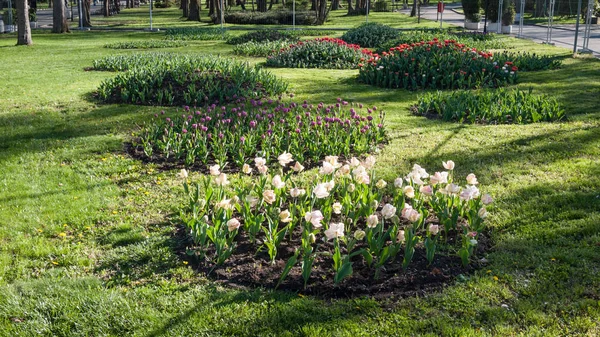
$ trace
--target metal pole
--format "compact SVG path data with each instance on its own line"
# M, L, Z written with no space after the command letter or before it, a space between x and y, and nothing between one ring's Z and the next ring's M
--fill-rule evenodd
M152 20L152 10L153 4L152 0L150 0L150 7L149 11L150 17L150 31L154 30L153 29ZM104 0L107 1L109 0Z
M442 10L440 13L440 29L442 28L443 20L443 7Z
M525 4L525 0L521 0L520 7L519 27L519 32L518 37L521 38L523 34L523 28L524 16Z
M14 31L13 25L13 21L12 12L13 14L12 7L12 1L10 0L8 0L8 21L7 25L10 26L10 30L8 27L5 31L10 32Z
M574 39L573 52L574 56L577 52L577 45L579 29L580 21L580 17L582 4L582 0L579 0L578 3L577 15L576 24L575 38Z
M586 23L584 32L583 45L583 52L589 52L589 43L591 32L591 20L593 12L593 0L588 0L588 5L586 13Z
M552 36L553 22L554 4L554 0L550 0L550 13L548 21L547 40L546 44L552 44Z
M369 0L367 0L366 7L366 23L368 23L369 9Z
M293 1L293 30L295 30L295 0L291 0Z
M503 5L503 0L499 0L498 9L497 29L497 33L500 34L501 32L502 21Z
M224 4L224 0L221 0L221 28L223 31L224 27L224 9L225 11Z

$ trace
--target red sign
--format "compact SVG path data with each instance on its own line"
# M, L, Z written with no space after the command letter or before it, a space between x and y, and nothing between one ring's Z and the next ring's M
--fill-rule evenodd
M437 7L437 12L440 13L444 12L444 10L445 6L443 2L438 2Z

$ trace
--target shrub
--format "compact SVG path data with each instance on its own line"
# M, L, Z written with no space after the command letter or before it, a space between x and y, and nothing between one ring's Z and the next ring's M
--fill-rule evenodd
M233 49L233 53L237 55L257 57L265 57L277 52L281 49L289 46L293 42L285 41L278 41L256 42L251 41L249 42L237 45Z
M480 22L481 20L481 15L480 13L481 9L481 5L480 0L462 0L462 4L464 13L466 19L472 22Z
M356 28L349 30L340 38L348 43L360 45L360 46L370 48L378 47L384 43L392 40L398 38L399 32L394 28L378 23L367 23L361 25Z
M264 96L277 94L286 90L287 85L270 73L256 67L251 67L247 64L216 57L204 57L194 58L190 57L170 64L153 65L142 67L135 67L124 73L119 74L114 78L106 80L102 83L98 91L98 97L106 102L131 103L145 105L197 105L208 104L216 101L223 102L231 101L237 97L259 98Z
M327 106L322 103L315 105L291 103L285 104L280 101L265 100L249 101L238 98L236 107L210 106L205 110L189 111L185 115L172 118L156 115L152 123L142 129L140 136L140 141L147 156L158 154L167 158L171 157L188 165L199 162L205 165L211 162L234 162L237 169L241 169L243 164L260 153L268 161L275 160L278 154L286 151L305 162L316 162L333 151L342 155L361 154L372 150L375 146L383 141L384 134L382 113L377 121L368 113L362 109L348 107L346 102L341 102L336 105Z
M245 43L250 42L259 42L280 41L284 40L289 41L297 41L298 37L290 31L267 30L261 30L249 32L240 36L230 37L227 41L228 44L236 45Z
M186 42L180 41L150 40L146 40L144 41L118 42L117 43L107 44L103 47L113 49L146 49L169 48L188 46Z
M279 285L293 268L298 268L306 289L315 264L330 264L332 272L328 276L333 283L337 284L353 275L353 265L371 273L376 280L383 268L406 269L411 263L416 250L431 264L437 255L459 256L464 265L468 265L477 245L481 232L486 228L487 206L494 201L489 195L480 193L476 176L471 173L464 179L455 175L453 161L443 162L447 170L430 175L417 164L407 176L397 178L389 188L384 180L376 180L373 171L375 159L368 156L363 162L354 157L347 163L340 163L337 156L327 156L317 175L311 175L311 179L301 181L285 171L303 161L283 152L278 168L267 168L263 158L255 158L255 169L266 172L251 184L233 189L225 187L229 184L227 175L219 171L219 165L210 168L213 177L207 176L190 187L187 170L180 171L185 193L184 206L180 213L180 219L188 228L195 243L194 248L201 258L220 266L235 252L238 240L247 239L245 249L267 250L264 258L274 265L286 265L279 280ZM296 251L285 263L281 258L284 242L288 251ZM331 259L317 258L330 255Z
M361 82L382 87L393 88L402 88L411 90L424 89L459 89L489 87L497 87L516 82L517 68L513 66L501 66L493 63L491 53L479 52L474 49L469 49L453 40L439 41L435 40L429 42L404 45L394 48L388 53L384 53L382 57L376 56L360 65L359 78Z
M356 68L359 62L366 57L369 57L372 53L366 49L361 49L359 45L348 44L340 39L328 38L321 38L313 40L302 41L283 49L267 58L266 66L275 67L304 68L320 68L345 69Z
M514 5L514 4L511 3L505 11L502 16L502 25L508 26L513 24L515 20L516 12Z
M193 28L189 27L187 28L175 28L167 29L165 39L170 40L219 40L226 39L228 35L226 30L218 28Z
M475 93L467 91L457 91L450 93L437 92L425 94L418 98L418 103L411 108L414 114L439 117L443 120L466 123L497 124L523 124L541 122L557 121L565 118L564 112L554 98L543 95L533 95L531 89L527 91L516 89L507 89L501 88L492 91L488 90L483 90Z
M225 22L233 24L252 24L275 25L291 25L293 21L292 11L280 10L272 10L264 13L259 12L239 11L234 11L225 13ZM314 11L296 11L296 25L311 25L315 23L316 19Z
M376 0L374 4L374 12L387 12L389 11L388 4L385 0Z

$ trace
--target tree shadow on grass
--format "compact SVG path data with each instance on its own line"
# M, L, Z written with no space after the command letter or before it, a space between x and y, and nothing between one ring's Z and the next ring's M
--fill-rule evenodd
M552 71L527 72L520 75L519 87L533 87L535 92L539 94L546 94L557 99L565 110L567 114L573 116L584 113L592 113L596 114L600 113L600 60L596 59L581 59L562 65L560 70ZM590 80L596 78L595 82Z
M31 152L46 151L65 146L64 141L93 136L104 135L122 132L149 118L149 107L130 105L123 106L109 105L99 107L88 112L64 115L60 114L39 115L25 114L16 114L0 115L0 130L4 129L4 132L0 133L0 153L5 152L7 156L1 156L0 162L12 155L17 156L24 152Z

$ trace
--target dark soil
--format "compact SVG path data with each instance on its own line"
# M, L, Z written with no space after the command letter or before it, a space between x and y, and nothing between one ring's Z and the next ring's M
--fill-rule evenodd
M205 164L198 162L190 166L186 166L182 159L177 159L172 156L167 158L164 154L157 152L153 153L152 157L149 157L145 154L141 145L137 145L132 142L126 142L124 145L124 153L128 155L132 158L140 161L145 164L156 164L158 169L162 171L181 169L186 169L205 174L210 174L209 166L216 164L215 162L211 161ZM233 164L228 165L221 169L220 172L231 174L239 173L242 169ZM303 170L308 170L322 165L322 161L315 162L310 160L301 163L306 168ZM341 163L350 160L351 157L338 156L338 161ZM253 170L252 175L258 174L252 161L249 163ZM293 163L283 169L286 173L292 169ZM381 149L387 144L385 142L377 146ZM355 156L360 159L363 155L359 155Z
M432 264L428 266L424 247L417 247L412 261L405 271L402 267L403 252L399 253L395 261L387 264L382 268L378 279L374 279L375 271L364 263L361 255L353 258L353 274L335 286L333 282L333 261L330 254L324 252L333 252L332 243L318 240L316 251L324 253L318 255L313 264L313 270L306 288L301 274L301 257L288 276L278 289L327 299L336 298L350 298L366 296L382 299L422 296L442 289L460 275L468 274L479 268L481 263L477 262L490 247L490 240L480 233L476 256L468 267L463 267L459 257L446 251L437 252ZM250 242L247 235L242 231L237 236L237 246L234 252L222 266L216 266L209 261L215 252L209 248L206 259L199 257L185 228L179 227L176 235L183 244L177 253L197 271L206 275L214 281L232 288L242 289L261 288L274 289L288 260L294 253L295 248L300 246L300 229L296 228L292 241L286 238L279 248L276 263L271 266L266 248L256 252L259 245Z

